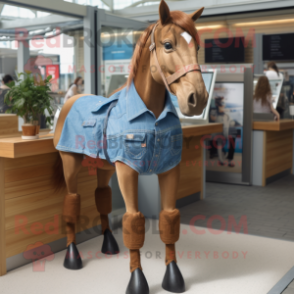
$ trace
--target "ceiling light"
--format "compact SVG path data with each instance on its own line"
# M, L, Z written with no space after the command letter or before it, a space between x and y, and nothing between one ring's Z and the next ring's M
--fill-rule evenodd
M294 19L285 19L281 20L277 20L261 21L251 22L237 23L233 25L236 26L238 27L241 26L252 26L261 25L276 24L293 23L294 21Z
M196 26L197 30L210 29L214 29L222 27L222 25L209 25L207 26Z

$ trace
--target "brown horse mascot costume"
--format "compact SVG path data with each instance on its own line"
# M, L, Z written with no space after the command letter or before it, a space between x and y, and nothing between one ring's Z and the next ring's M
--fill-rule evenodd
M165 290L176 293L185 292L185 282L177 265L175 246L180 234L180 214L176 207L176 198L180 172L181 146L179 152L170 152L156 147L162 135L164 139L175 138L182 144L182 132L179 119L173 106L171 106L169 92L177 96L180 109L183 114L189 116L201 114L207 103L208 95L202 77L197 54L199 47L195 22L201 16L204 7L189 15L179 11L170 11L166 3L162 0L159 7L160 20L145 30L136 46L132 60L132 71L125 86L119 89L109 98L90 95L77 95L68 100L62 108L55 131L54 144L60 153L59 165L55 178L60 187L65 180L67 191L64 200L63 215L67 230L67 254L65 258L64 267L77 270L83 266L75 242L75 228L80 212L80 197L77 185L77 176L82 166L82 162L85 156L99 157L104 163L97 170L97 188L94 195L98 212L100 213L102 230L104 237L102 252L106 254L117 254L119 249L110 229L108 215L112 210L111 189L108 185L111 177L116 172L121 192L125 202L126 212L123 218L123 238L125 246L130 250L130 264L131 278L126 290L126 294L149 294L148 284L142 270L139 251L143 247L145 235L145 218L138 209L138 177L140 171L135 164L139 153L131 160L124 160L126 155L110 155L113 151L107 150L107 144L111 138L111 129L106 125L109 117L109 124L116 123L117 129L121 125L119 120L125 118L124 125L131 128L120 130L120 134L126 141L135 139L130 130L136 127L136 123L141 120L139 139L141 151L152 160L159 157L156 172L147 166L146 173L157 173L161 194L162 211L159 216L159 228L161 240L166 244L166 270L162 285ZM92 155L88 153L86 148L76 149L70 146L70 132L80 127L85 134L97 138L94 128L104 128L103 137L106 143L104 150ZM174 166L169 166L169 156L177 156ZM77 124L81 119L82 111L87 118L91 115L91 119ZM111 116L119 111L123 114L111 120ZM146 122L151 129L142 134ZM157 151L168 152L158 157ZM94 101L98 108L90 110ZM136 97L129 97L129 93L133 93ZM129 148L125 147L125 152L130 152ZM116 150L117 154L124 151ZM153 146L153 151L148 150Z

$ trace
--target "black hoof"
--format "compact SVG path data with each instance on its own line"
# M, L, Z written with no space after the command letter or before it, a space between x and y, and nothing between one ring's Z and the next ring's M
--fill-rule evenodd
M119 253L119 248L117 243L113 235L110 230L106 229L104 233L104 239L101 251L103 254L110 255L114 255Z
M165 290L174 293L181 293L185 292L185 283L182 275L175 261L172 261L167 267L165 275L163 280L162 287Z
M149 287L146 279L141 269L137 268L134 272L132 272L130 281L127 288L126 293L127 294L149 294Z
M82 266L82 261L78 250L75 244L73 243L71 243L68 247L64 262L64 267L68 269L75 270L80 269L84 266Z

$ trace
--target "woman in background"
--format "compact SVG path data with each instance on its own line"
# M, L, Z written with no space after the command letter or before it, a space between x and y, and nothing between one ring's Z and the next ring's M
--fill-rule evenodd
M13 78L9 75L5 75L2 79L2 85L0 87L0 114L4 114L9 107L9 106L4 103L4 99L6 94L10 88L8 86L9 83L12 82L13 82Z
M272 61L267 64L267 69L266 73L265 73L269 80L276 79L284 79L284 75L280 72L275 62ZM283 118L283 116L286 106L286 99L284 94L282 93L281 92L279 99L278 98L277 110L279 113L281 118Z
M73 96L79 94L81 94L81 87L84 83L82 77L77 77L74 81L74 83L70 85L70 86L65 96L64 103Z
M253 111L256 113L272 113L275 115L275 119L278 120L280 119L280 115L276 109L274 109L272 102L272 95L270 86L268 78L265 76L261 76L258 81L255 90L253 104Z
M223 124L223 134L213 134L213 138L211 142L210 154L210 158L213 158L213 154L217 148L218 161L218 165L221 166L225 165L223 157L223 148L224 143L228 143L229 148L227 157L228 161L228 167L235 167L234 161L235 145L236 138L229 135L231 128L235 126L235 122L230 118L229 114L225 112L225 101L224 97L215 97L214 102L215 100L215 104L216 110L211 110L210 115L210 122L215 122Z
M265 73L268 79L282 79L283 77L283 75L279 70L275 62L271 61L272 62L268 62L267 66L267 70L266 73Z

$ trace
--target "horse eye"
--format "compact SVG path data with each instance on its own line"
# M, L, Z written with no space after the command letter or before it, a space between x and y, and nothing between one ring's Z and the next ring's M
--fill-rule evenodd
M167 50L169 50L173 48L171 43L168 43L168 42L164 44L164 48Z

